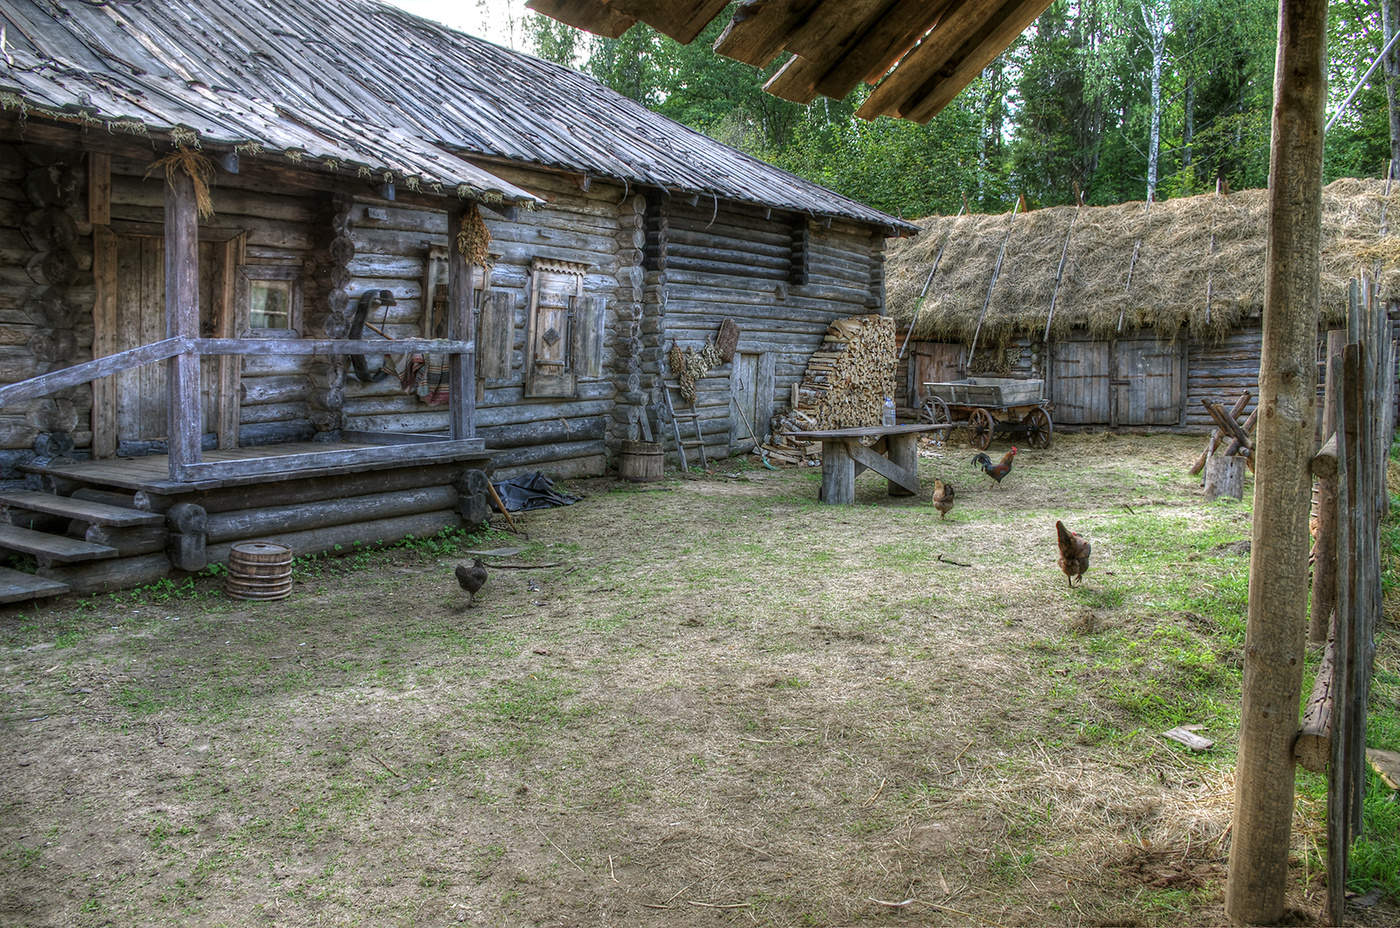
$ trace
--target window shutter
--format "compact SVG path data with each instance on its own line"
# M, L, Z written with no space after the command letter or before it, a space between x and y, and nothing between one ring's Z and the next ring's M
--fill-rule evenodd
M571 397L577 394L577 377L575 362L578 319L577 312L582 299L583 280L588 266L579 263L537 258L532 263L526 351L526 373L524 396L529 397Z
M513 302L511 294L503 291L492 291L486 295L479 318L478 355L478 375L487 380L504 380L510 378L513 341L514 323Z
M576 301L574 335L572 349L574 368L578 376L594 379L602 376L602 352L605 321L605 302L602 298L584 297Z

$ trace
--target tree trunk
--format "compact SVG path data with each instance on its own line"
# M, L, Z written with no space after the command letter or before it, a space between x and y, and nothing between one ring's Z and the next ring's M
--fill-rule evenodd
M1226 914L1237 924L1276 924L1284 914L1295 781L1292 747L1297 728L1307 623L1310 462L1315 444L1316 338L1320 297L1320 232L1327 0L1282 0L1280 10L1272 124L1269 217L1252 548L1239 747L1234 800L1234 831L1225 901Z
M1141 13L1146 29L1152 56L1150 114L1150 133L1148 151L1146 201L1154 202L1159 170L1162 109L1162 76L1165 59L1166 36L1169 14L1165 8L1159 8L1150 1L1142 6Z
M1389 120L1390 156L1392 163L1400 160L1400 42L1386 56L1383 67L1387 97ZM1383 33L1383 48L1390 42L1400 24L1400 0L1383 0L1381 6Z

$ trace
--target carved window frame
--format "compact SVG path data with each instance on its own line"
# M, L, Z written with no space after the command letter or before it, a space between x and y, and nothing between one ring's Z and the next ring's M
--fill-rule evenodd
M577 302L583 296L585 280L590 264L537 257L531 261L530 275L525 362L525 397L573 397L577 395L577 367L573 349ZM550 346L559 345L559 360L544 361L538 357L538 345L544 339ZM554 320L563 319L563 330L541 319L547 314ZM541 325L549 325L549 330L541 331Z
M303 270L300 266L284 265L256 265L244 264L238 270L237 327L240 337L269 338L300 337L303 331ZM253 287L256 282L286 281L289 285L288 304L288 324L287 328L253 327L251 319L251 304Z

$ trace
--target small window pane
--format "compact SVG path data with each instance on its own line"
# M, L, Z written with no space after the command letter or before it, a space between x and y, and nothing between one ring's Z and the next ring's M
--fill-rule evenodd
M291 329L291 311L292 281L280 280L250 280L250 301L249 318L250 328L254 330L262 329L283 330Z

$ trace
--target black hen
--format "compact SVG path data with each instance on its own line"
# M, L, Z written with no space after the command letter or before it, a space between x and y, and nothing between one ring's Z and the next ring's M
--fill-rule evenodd
M488 575L484 563L480 557L475 557L471 568L464 564L456 565L455 572L460 587L470 595L468 608L473 607L476 593L485 585Z

